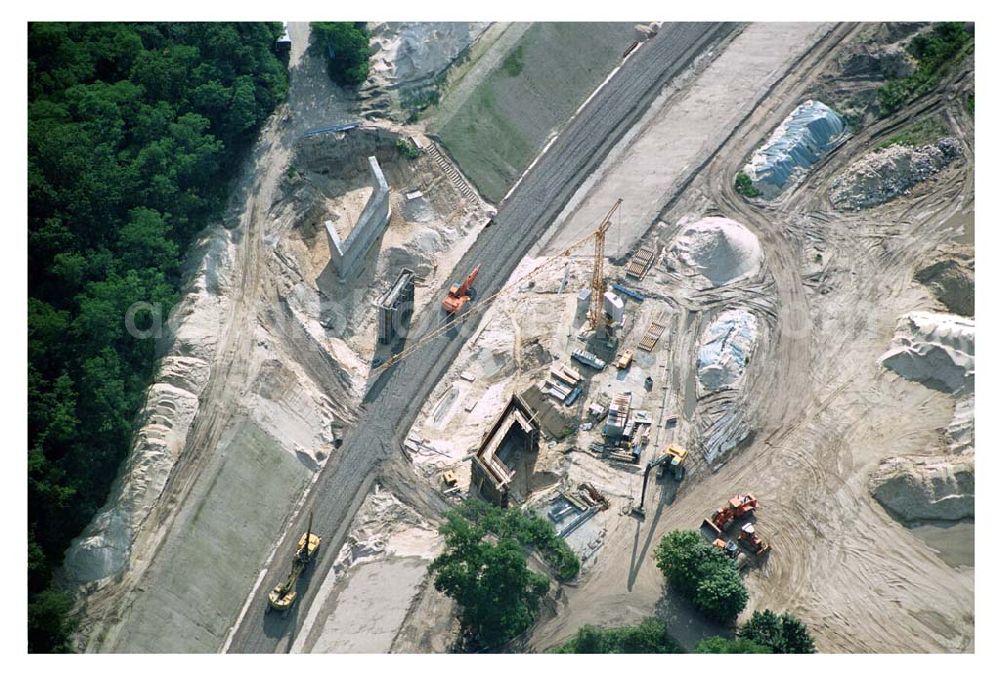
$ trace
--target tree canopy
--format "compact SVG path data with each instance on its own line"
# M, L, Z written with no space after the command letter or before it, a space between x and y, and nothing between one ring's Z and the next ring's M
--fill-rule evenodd
M791 654L816 653L814 642L804 623L789 613L776 614L769 610L754 612L749 620L741 627L737 633L739 637L770 648L774 653Z
M310 47L315 55L326 58L330 78L337 84L343 86L356 86L362 84L368 77L370 52L369 41L370 36L364 22L312 22L311 27L311 43Z
M125 329L125 312L139 302L166 315L178 296L180 257L196 233L221 211L235 167L266 118L287 93L287 73L271 49L282 25L271 23L31 23L28 32L28 363L29 609L32 651L64 649L68 625L55 619L69 608L55 591L42 596L67 546L102 504L131 441L132 424L154 369L154 340L133 338ZM136 326L149 326L150 310L136 313Z
M612 628L602 628L586 625L579 629L575 635L562 646L555 650L556 653L598 654L618 653L630 654L683 653L683 649L669 633L665 624L657 618L647 618L637 625Z
M725 623L733 621L746 606L748 595L734 561L717 548L710 545L696 531L674 531L665 535L656 549L654 556L658 567L664 574L673 588L692 601L698 609L714 620Z
M487 531L482 524L473 523L456 511L451 511L440 529L445 538L446 550L431 563L429 570L434 577L435 588L453 598L459 605L463 636L471 637L474 645L493 647L504 643L527 630L535 620L541 598L549 589L549 579L528 569L523 548L516 539L508 535L487 538Z
M706 654L730 654L734 653L767 654L772 653L771 648L758 644L752 640L740 638L731 639L715 636L700 640L695 649L695 653Z

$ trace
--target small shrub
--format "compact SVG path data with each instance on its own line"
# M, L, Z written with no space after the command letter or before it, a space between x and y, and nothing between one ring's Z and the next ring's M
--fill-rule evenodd
M396 140L395 144L397 151L399 151L401 155L411 160L417 159L421 155L421 151L413 142L401 138Z
M753 184L749 176L744 171L739 171L736 176L735 181L735 188L738 193L748 198L760 197L761 193Z
M524 64L523 61L523 48L519 46L509 54L502 64L502 69L507 76L516 77L522 73Z

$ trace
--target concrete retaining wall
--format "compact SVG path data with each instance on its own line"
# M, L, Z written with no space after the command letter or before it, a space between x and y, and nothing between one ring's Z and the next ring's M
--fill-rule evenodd
M384 232L388 224L390 216L389 187L375 156L369 156L368 161L374 190L346 240L341 240L332 222L326 221L325 226L332 263L342 280L355 277L363 267L366 254L374 243Z

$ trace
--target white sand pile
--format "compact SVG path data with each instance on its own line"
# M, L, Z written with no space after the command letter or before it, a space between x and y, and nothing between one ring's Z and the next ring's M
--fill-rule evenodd
M955 394L970 394L974 388L975 360L975 321L960 316L916 311L901 318L896 327L896 332L889 349L880 359L882 364L905 378L923 383L929 387Z
M957 520L974 517L974 459L970 456L901 457L885 459L871 476L871 494L887 509L903 521L934 520Z
M444 70L489 26L489 22L386 22L372 25L372 45L375 55L371 60L374 79L390 85L408 84L435 77Z
M762 251L757 237L740 223L724 217L707 217L685 227L677 236L668 250L667 264L678 269L686 268L705 277L716 287L742 278L753 276L761 269Z
M757 317L743 308L722 312L704 331L698 356L698 377L702 385L710 391L716 391L726 388L732 388L738 383L749 361L756 342L757 332Z
M832 184L831 199L838 209L860 209L879 205L909 192L913 186L932 177L954 160L961 156L961 146L956 139L947 136L932 144L916 148L899 145L894 145L868 153L852 165Z

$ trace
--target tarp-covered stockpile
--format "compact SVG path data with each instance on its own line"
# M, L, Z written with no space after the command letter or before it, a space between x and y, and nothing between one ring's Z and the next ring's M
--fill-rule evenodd
M820 160L835 144L845 132L845 125L841 117L820 101L807 100L791 112L774 131L768 141L755 152L743 170L750 178L756 188L768 199L775 197L796 176Z
M711 392L735 386L740 380L755 345L757 334L757 319L753 314L743 309L737 309L724 311L707 327L702 337L702 345L698 355L698 377L704 387Z

